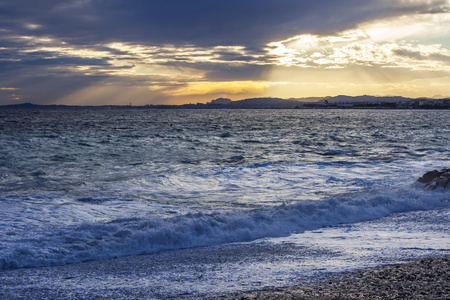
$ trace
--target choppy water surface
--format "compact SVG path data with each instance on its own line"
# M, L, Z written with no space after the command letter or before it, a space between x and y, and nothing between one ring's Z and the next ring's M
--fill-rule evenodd
M0 110L0 269L55 265L157 252L165 250L219 245L275 237L291 238L298 242L298 234L306 236L324 227L378 220L393 213L435 212L449 209L448 192L425 192L411 184L426 171L450 166L450 111L382 110L238 110L62 109L58 110ZM436 251L448 251L449 235L442 235ZM448 227L439 217L435 224L439 233ZM395 232L395 225L388 225L384 230ZM313 234L319 241L321 235Z

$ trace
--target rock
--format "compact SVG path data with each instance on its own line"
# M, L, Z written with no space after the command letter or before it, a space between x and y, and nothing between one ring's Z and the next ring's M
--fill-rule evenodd
M427 190L436 190L437 188L441 189L450 189L450 169L443 169L440 171L434 170L426 173L421 177L418 180L418 182L424 184L424 189Z

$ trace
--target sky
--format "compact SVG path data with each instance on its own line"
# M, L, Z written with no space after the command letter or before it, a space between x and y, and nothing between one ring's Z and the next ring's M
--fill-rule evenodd
M225 0L0 0L0 105L21 103L83 105L130 105L204 103L223 96L235 100L257 97L299 98L344 95L363 95L450 98L450 1L444 0Z

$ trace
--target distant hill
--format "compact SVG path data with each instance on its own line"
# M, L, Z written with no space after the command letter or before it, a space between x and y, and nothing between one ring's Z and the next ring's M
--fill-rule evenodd
M301 103L299 101L291 100L287 100L279 98L249 98L251 99L246 99L232 102L227 105L227 107L234 108L293 108L300 107Z
M30 103L20 103L22 104L18 104L6 105L0 106L0 107L5 108L14 108L21 109L38 108L43 107L42 105L38 105Z
M95 106L79 106L59 105L54 105L56 104L48 105L43 105L28 103L22 103L20 104L2 105L0 108L5 109L53 109L68 108L72 108L91 107L97 107Z
M206 103L206 105L227 105L231 103L232 101L231 99L225 98L220 98L213 100L210 102Z
M339 96L329 97L325 97L318 101L320 103L325 103L326 101L330 104L335 103L359 103L363 102L367 103L384 102L391 102L389 103L395 102L410 101L414 99L412 98L407 98L399 96L386 96L380 97L367 95L359 96L355 96L337 95Z
M219 98L207 103L204 105L198 104L194 106L204 106L210 108L232 108L236 109L241 108L245 108L249 109L251 108L255 109L276 108L297 108L302 104L298 101L294 100L287 100L280 98L273 98L270 97L266 98L251 98L240 100L233 101L229 99L225 98Z
M206 105L202 104L198 104L190 107L200 108L205 107L213 108L252 109L262 109L273 108L277 109L288 108L397 108L401 109L410 108L427 108L446 109L450 108L450 99L410 98L399 96L373 96L369 95L355 96L338 95L338 96L299 98L281 99L283 98L252 98L233 101L229 99L220 98L207 103Z
M28 103L0 106L1 109L73 109L84 108L137 109L217 109L225 108L230 109L279 109L302 108L393 108L404 109L413 108L446 109L450 109L450 98L441 99L421 98L409 98L398 96L389 96L383 97L366 95L358 96L352 96L340 95L338 96L300 98L292 98L288 99L265 97L267 98L251 98L233 101L227 98L217 98L205 104L201 103L194 104L174 105L156 105L134 106L123 105L87 106L46 105L37 105Z
M298 108L304 106L310 107L315 106L324 106L336 104L371 104L383 102L384 103L398 103L412 101L415 99L398 96L380 97L367 95L359 96L354 96L338 95L340 96L329 97L331 96L323 97L295 98L286 99L266 97L268 98L251 98L233 101L225 98L219 98L207 103L206 106L216 106L230 108Z

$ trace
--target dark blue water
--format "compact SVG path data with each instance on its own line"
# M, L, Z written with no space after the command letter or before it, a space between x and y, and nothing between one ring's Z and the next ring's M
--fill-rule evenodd
M330 234L312 234L318 230L337 228L343 224L359 227L367 238L358 242L369 244L374 240L374 229L368 225L399 213L413 214L423 210L434 216L449 211L448 192L425 192L413 184L425 171L449 167L450 153L450 111L386 110L181 110L113 109L93 109L25 110L0 110L0 268L4 270L24 267L49 266L199 247L215 247L237 242L251 242L283 237L293 242L307 236L318 244L329 242ZM440 235L434 240L436 252L447 248L449 236L442 233L444 214L433 223ZM395 221L384 222L383 230L392 235L398 229ZM394 249L382 257L407 257ZM352 256L357 265L367 262L362 256ZM383 244L395 244L395 237L390 237ZM424 232L432 229L419 227L414 232Z

